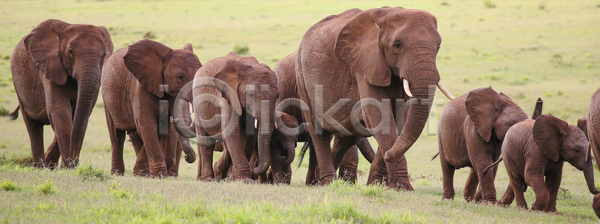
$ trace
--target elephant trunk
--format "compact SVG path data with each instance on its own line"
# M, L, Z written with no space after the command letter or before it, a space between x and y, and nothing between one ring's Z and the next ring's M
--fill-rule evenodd
M585 166L583 169L584 176L590 192L591 193L595 195L599 193L595 186L593 168L593 162L590 160Z
M405 124L391 149L384 153L384 159L388 161L394 161L400 158L414 143L420 135L426 123L432 103L435 92L435 88L430 92L427 85L423 85L426 87L415 88L411 88L413 94L416 98L416 100L412 101L407 113L408 113ZM402 117L397 118L402 120ZM434 83L430 85L436 85Z
M288 165L292 163L295 158L295 142L287 142L284 146L287 152L287 157L286 155L285 160L282 161L283 165Z
M78 69L74 69L80 74L74 74L78 82L78 89L76 106L74 114L73 121L71 141L70 158L63 158L66 167L72 168L78 164L79 156L86 130L89 118L97 98L100 85L100 77L101 68L99 59L95 59L93 63L87 63L83 65Z
M185 161L189 163L193 163L196 159L196 155L194 150L193 149L190 145L189 140L183 136L179 136L179 144L181 145L182 151L186 154L185 159ZM181 106L182 116L183 114L182 119L186 125L186 126L190 126L192 122L190 108L188 103L182 103ZM175 104L174 107L178 106L180 105Z
M256 167L252 166L252 170L253 174L257 175L266 173L270 165L270 153L269 149L271 138L274 128L273 124L267 120L261 120L258 137L258 166Z

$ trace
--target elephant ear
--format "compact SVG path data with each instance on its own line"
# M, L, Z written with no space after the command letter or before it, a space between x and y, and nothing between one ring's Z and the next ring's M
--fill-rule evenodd
M24 43L31 57L35 64L45 75L45 77L55 84L61 86L67 84L67 74L62 63L59 52L60 38L59 34L61 30L71 24L55 19L50 19L41 23L35 28L24 38Z
M495 122L499 113L504 109L508 103L507 99L499 94L490 87L473 90L469 93L465 102L466 111L480 136L485 142L489 142Z
M252 67L252 66L242 62L240 60L228 59L220 69L215 76L215 78L220 80L226 83L233 90L235 94L244 94L239 92L239 86L242 79L242 73L245 72ZM236 102L230 101L230 103L233 108L238 115L238 116L242 116L242 108L240 103ZM226 91L226 87L221 87L217 82L217 85L222 92Z
M536 120L534 124L533 131L533 137L536 144L545 155L550 159L555 162L559 160L562 141L565 132L568 128L568 123L562 120L551 115L540 115Z
M579 127L584 133L587 139L589 140L587 129L587 118L585 117L583 117L578 119L577 127Z
M114 48L109 31L103 26L98 26L99 30L100 29L105 42L106 50L106 54L104 58L105 59L106 59L112 55Z
M277 128L282 127L282 125L288 128L296 128L300 125L297 119L293 116L284 112L278 111L276 111L275 128L275 129L279 129Z
M364 77L371 85L380 86L390 86L392 74L391 71L379 42L380 27L376 21L388 8L367 10L359 13L349 20L339 33L335 43L334 50L335 54L342 62L350 67L354 73Z
M144 39L133 44L128 47L128 51L123 58L127 69L132 73L145 89L151 92L158 97L162 97L167 90L164 89L163 76L164 62L166 58L172 51L172 49L160 43L148 39Z
M183 48L184 49L189 51L193 53L193 48L191 43L186 43Z

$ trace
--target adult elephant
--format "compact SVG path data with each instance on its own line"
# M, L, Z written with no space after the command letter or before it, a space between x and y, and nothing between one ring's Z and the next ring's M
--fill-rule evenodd
M294 99L298 99L298 95L295 74L295 66L297 59L297 52L294 52L281 60L273 69L277 76L278 82L278 87L280 91L277 101L277 108L294 117L302 124L304 121L301 109L302 105ZM371 163L376 154L365 137L360 139L357 145L353 145L348 149L342 150L338 149L340 145L339 138L334 139L334 147L332 147L332 158L336 158L338 151L346 152L339 166L334 167L337 171L339 168L339 176L343 179L352 183L356 181L358 161L358 150L360 150L365 158ZM302 158L305 154L307 148L309 151L309 163L305 185L312 185L316 184L319 177L318 165L313 145L312 145L309 133L302 129L299 130L303 132L298 134L298 142L306 142L302 152Z
M500 157L502 142L506 133L511 126L528 118L524 111L511 99L505 94L494 91L491 87L474 90L453 100L444 106L441 112L438 133L439 152L443 176L443 190L442 199L454 199L454 193L453 179L455 170L464 167L470 167L471 171L464 188L463 197L468 201L473 200L477 201L496 202L496 190L494 184L497 165L493 170L491 175L483 176L482 170ZM541 113L541 98L537 104L533 116Z
M20 41L14 49L11 61L11 70L15 87L23 117L30 139L34 167L55 166L62 156L61 167L72 168L78 164L80 152L87 127L89 117L96 102L100 85L101 72L104 61L113 53L113 45L108 31L106 27L80 24L70 24L60 20L50 19L41 23ZM55 133L53 141L44 155L43 136L43 126L50 124Z
M426 122L434 94L436 84L449 98L453 98L439 81L440 79L435 63L435 59L441 42L435 17L426 11L384 7L369 10L351 9L340 14L327 17L311 27L305 34L300 44L297 59L296 70L299 98L308 105L309 110L303 112L304 119L312 125L308 129L315 149L321 175L319 180L322 185L329 184L335 177L335 165L342 161L344 153L338 153L333 160L330 146L331 133L342 139L340 149L344 150L357 143L360 137L374 136L380 146L371 167L367 184L385 181L390 188L412 190L408 175L407 166L404 154L419 137ZM414 97L410 105L405 102Z
M591 159L590 158L592 151L597 164L600 164L600 87L592 96L589 104L589 108L587 117L587 121L583 120L582 128L585 127L584 132L586 132L588 138L590 143L590 154L587 159ZM593 207L596 214L600 219L600 195L596 195L593 200Z
M186 44L183 49L172 49L155 41L144 39L118 51L108 59L103 71L102 82L103 89L102 94L104 102L105 113L112 147L112 162L111 173L120 175L124 174L123 147L126 133L130 133L130 138L138 155L134 171L134 175L143 175L148 173L152 177L165 177L173 174L172 170L175 166L179 135L169 121L169 117L175 105L175 98L184 85L192 80L197 70L202 66L197 56L193 54L191 44ZM143 165L147 159L149 170ZM185 153L192 156L194 151L189 151Z
M210 60L199 69L194 78L192 93L195 116L195 133L176 117L177 130L186 137L190 138L199 135L198 148L201 160L199 166L198 180L209 181L215 178L213 167L213 152L216 141L223 141L231 156L236 180L247 180L251 178L251 174L261 174L266 172L269 167L270 161L269 145L274 128L273 117L275 113L275 102L278 96L277 79L274 73L267 65L260 63L253 57L242 57L233 52L225 56ZM257 143L259 162L257 167L250 167L246 153L252 151Z

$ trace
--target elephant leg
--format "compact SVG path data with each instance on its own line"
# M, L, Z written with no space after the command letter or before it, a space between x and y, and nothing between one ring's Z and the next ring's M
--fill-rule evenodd
M309 162L307 174L305 182L305 185L316 185L317 183L317 178L316 173L318 166L315 149L311 141L308 142L309 146Z
M548 205L549 199L550 199L550 195L544 179L543 173L538 173L538 175L533 175L527 176L527 174L526 173L526 178L528 178L528 181L535 194L536 198L535 202L531 205L531 209L535 211L541 211L545 210Z
M44 159L44 166L46 166L50 169L54 169L58 165L60 157L60 150L58 144L58 142L56 136L55 136L51 144L48 148L45 154Z
M231 158L227 149L220 143L219 145L221 145L220 147L222 151L222 156L215 162L214 167L215 179L219 181L224 179L228 177L228 172L231 166Z
M269 182L273 184L280 184L284 182L283 166L281 158L281 150L283 149L277 148L275 149L271 148L270 151L270 156L271 162L270 173L272 177L273 178L267 178L265 175L265 179Z
M369 175L367 181L367 185L388 184L386 163L384 162L381 148L378 148L378 149L372 163L369 171Z
M111 158L111 174L119 175L123 175L125 170L124 162L123 157L123 150L125 138L125 131L119 130L115 127L114 123L109 113L105 109L108 128L109 136L111 140L112 153Z
M162 178L168 176L167 170L167 166L165 162L165 157L160 147L161 145L158 140L157 127L147 128L150 130L144 130L137 132L140 136L144 143L143 148L146 149L140 152L145 152L148 156L149 165L150 171L150 177L155 178Z
M346 154L351 147L355 146L360 138L356 137L342 137L336 136L334 140L334 143L332 149L332 157L334 160L334 169L338 169L344 158L345 158Z
M502 197L498 202L497 204L501 206L506 207L512 204L513 200L514 200L515 196L512 185L510 183L507 188L507 189Z
M64 89L48 82L49 87L45 87L46 91L46 97L48 118L57 138L59 149L62 159L61 168L74 168L76 158L72 158L71 153L71 141L73 121L73 111L70 99L71 95Z
M473 201L475 198L476 193L481 191L476 190L479 184L479 179L477 175L477 174L473 168L471 168L470 173L465 185L463 192L463 196L466 201L469 202Z
M360 139L356 145L361 152L361 153L369 163L373 163L372 162L375 156L375 153L367 138L360 138Z
M561 166L555 170L548 172L548 175L546 176L545 183L549 193L549 200L547 205L545 209L543 210L546 212L554 213L558 213L556 209L556 202L562 176L562 166Z
M172 172L176 162L175 163L176 157L175 159L177 152L177 138L178 136L175 131L173 126L170 122L169 125L169 134L167 135L159 135L159 139L161 150L164 156L168 175L171 176L177 176L177 174Z
M482 145L468 145L469 156L471 163L473 166L472 170L478 178L479 182L479 188L482 196L476 196L475 201L479 201L480 200L484 202L495 203L497 202L496 193L496 189L494 183L495 178L497 169L497 164L493 166L489 172L484 176L482 172L484 168L490 165L494 162L494 158L498 158L499 157L492 156L490 152L488 152L492 150ZM477 188L473 188L474 191ZM499 149L495 151L500 151Z
M292 173L292 169L290 164L283 166L284 173L283 171L284 179L284 183L288 185L292 184L291 183Z
M440 147L440 155L439 153L440 158L443 176L442 175L443 185L443 189L442 200L446 199L453 200L455 195L455 192L453 184L453 180L456 168L447 162L446 161L444 152Z
M339 168L339 172L338 176L345 181L355 184L356 182L357 176L358 154L358 146L354 145L350 147L350 148L345 154Z
M512 187L512 191L514 194L514 198L515 196L516 203L519 208L528 209L527 203L525 199L524 194L526 187L527 186L523 179L517 177L513 177L509 175L510 179L510 186ZM508 166L507 169L509 169Z
M180 142L178 140L177 142L177 146L175 154L175 163L173 167L171 168L170 175L176 177L178 176L178 168L179 168L182 151L182 146Z
M336 177L331 148L330 144L331 140L331 134L327 133L323 133L322 135L317 135L314 130L310 130L311 137L315 150L318 164L319 172L319 179L317 180L320 185L327 185L331 183Z
M136 176L140 176L149 177L150 175L150 170L148 160L148 156L143 146L143 142L139 135L135 132L128 135L132 143L134 150L136 154L136 161L133 170L133 174Z
M213 151L214 145L208 146L203 145L199 140L197 144L198 150L198 154L200 154L200 158L201 160L199 164L197 179L199 180L206 181L212 181L214 177L213 166L212 168L213 162ZM225 148L225 144L223 147ZM225 149L223 151L225 152ZM220 143L223 144L225 143Z

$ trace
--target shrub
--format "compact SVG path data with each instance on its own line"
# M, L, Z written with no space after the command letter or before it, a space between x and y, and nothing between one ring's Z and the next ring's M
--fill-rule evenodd
M484 3L484 5L488 8L496 8L496 5L490 0L485 0Z
M44 195L46 195L54 193L54 191L52 183L48 180L47 179L46 183L42 184L43 185L38 186L38 190Z
M249 47L245 45L244 46L236 45L235 45L233 49L234 52L241 55L247 54L249 51Z
M106 172L102 170L94 168L91 164L90 165L84 166L79 166L77 170L77 175L83 178L83 181L91 179L97 179L101 181L103 181L110 178Z
M2 183L2 189L6 191L20 191L21 188L17 186L14 182L6 180L3 180Z

